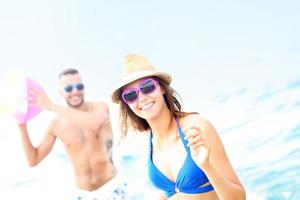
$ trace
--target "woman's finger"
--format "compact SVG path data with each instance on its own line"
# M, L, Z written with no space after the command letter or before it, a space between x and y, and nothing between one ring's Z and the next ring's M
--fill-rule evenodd
M188 141L188 146L193 145L191 144L195 144L201 141L205 141L203 137L201 135L197 135L197 136L190 138L186 141Z
M207 146L205 142L203 141L196 143L190 146L191 149L193 150L201 146L206 147Z
M186 129L185 133L184 131L185 135L184 139L188 140L190 138L198 136L200 133L200 132L193 129Z
M185 131L183 131L185 134L185 139L187 140L192 137L194 137L202 133L201 132L201 131L199 127L193 126L187 126L189 127L185 127L183 130Z

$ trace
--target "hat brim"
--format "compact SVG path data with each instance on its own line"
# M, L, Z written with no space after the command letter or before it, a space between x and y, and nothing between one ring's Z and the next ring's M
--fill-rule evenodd
M112 94L111 98L113 102L118 103L119 103L120 100L119 95L120 89L126 85L139 79L152 76L161 78L164 81L169 85L170 84L172 80L172 76L170 74L163 72L152 72L154 71L148 72L143 71L141 72L137 72L125 77L119 81L119 82L115 87Z

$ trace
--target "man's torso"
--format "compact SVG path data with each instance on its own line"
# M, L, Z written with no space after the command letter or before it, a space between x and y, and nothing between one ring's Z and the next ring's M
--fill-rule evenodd
M55 128L54 133L62 142L67 152L69 158L73 166L75 174L77 186L81 189L90 191L95 190L107 182L115 176L116 171L112 162L111 156L112 140L112 130L108 113L103 113L103 125L99 130L95 131L91 129L83 128L73 123L62 118L57 118L55 124ZM93 112L94 108L92 103L86 103L89 105L87 112Z

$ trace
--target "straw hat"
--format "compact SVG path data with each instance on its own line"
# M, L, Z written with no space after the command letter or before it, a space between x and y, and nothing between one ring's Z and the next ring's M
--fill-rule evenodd
M114 91L112 95L112 101L118 104L120 100L119 96L119 92L122 87L134 81L142 78L145 77L153 76L158 77L165 81L168 84L170 84L172 79L171 75L167 73L157 71L152 65L145 57L138 55L127 55L126 57L125 55L123 70L121 77L114 89Z

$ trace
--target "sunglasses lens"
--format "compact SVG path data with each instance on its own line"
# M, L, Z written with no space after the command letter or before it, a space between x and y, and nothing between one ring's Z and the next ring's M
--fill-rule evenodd
M82 84L77 84L76 86L77 90L83 90L84 89L84 85Z
M154 81L150 79L151 80L146 80L145 82L141 84L140 89L144 94L148 94L154 91L156 87L155 88L155 83Z
M65 87L64 90L69 93L73 90L73 86L71 85L69 85Z
M138 96L136 91L131 90L129 91L125 91L123 95L123 100L124 98L125 102L129 103L134 102L137 98Z
M84 84L80 83L76 84L71 84L64 87L65 92L69 92L68 93L72 92L75 87L76 87L77 90L80 91L84 89Z

